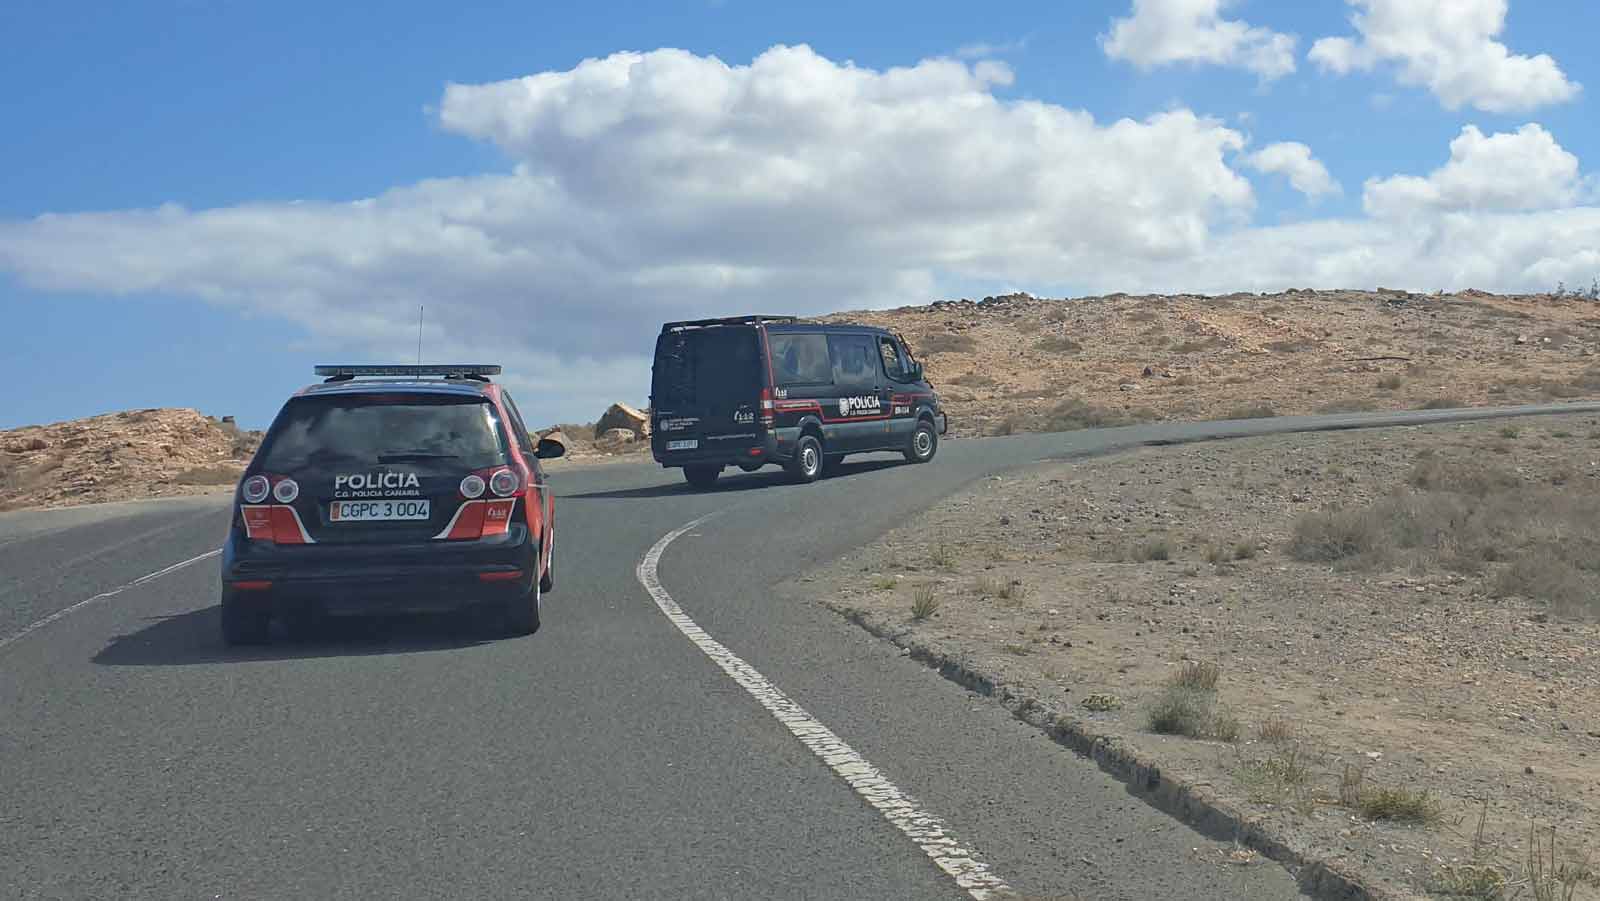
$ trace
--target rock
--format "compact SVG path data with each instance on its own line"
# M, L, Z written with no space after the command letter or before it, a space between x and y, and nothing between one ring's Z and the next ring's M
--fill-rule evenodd
M597 436L597 441L602 444L624 444L634 442L638 437L634 431L626 428L612 428L605 431Z
M620 429L629 431L636 437L644 437L649 435L649 417L644 413L625 404L615 403L609 407L595 424L595 439L602 439L606 433Z
M224 424L235 424L235 417L230 415L226 415L221 417L221 422Z
M1520 335L1515 339L1515 343L1519 345L1523 345L1527 344L1529 340L1529 336L1525 335Z
M1124 383L1119 386L1120 391L1128 392L1141 390L1139 385L1134 383Z

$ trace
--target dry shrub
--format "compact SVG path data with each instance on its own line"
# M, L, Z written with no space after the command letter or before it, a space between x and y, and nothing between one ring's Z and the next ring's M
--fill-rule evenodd
M1036 343L1035 348L1044 353L1075 354L1081 352L1083 348L1079 343L1063 336L1045 338Z
M243 468L236 465L223 463L192 468L179 473L174 479L176 484L188 486L217 486L233 484L239 480Z
M978 347L977 341L969 335L954 333L942 333L928 336L922 339L917 348L918 352L925 355L948 353L970 353L976 351Z

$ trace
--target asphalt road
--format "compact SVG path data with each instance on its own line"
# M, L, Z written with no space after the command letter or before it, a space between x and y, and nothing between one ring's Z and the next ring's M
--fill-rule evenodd
M0 516L0 898L182 898L399 897L956 899L970 897L664 616L634 575L641 556L667 533L702 515L716 514L668 546L659 564L660 583L689 617L919 801L1020 894L1031 897L1277 899L1296 895L1293 875L1271 864L1243 868L1218 864L1220 846L1147 807L1106 776L990 703L947 682L819 606L777 601L770 586L832 560L971 481L1014 466L1139 443L1544 412L1600 412L1593 404L1488 411L1289 418L1238 423L1168 424L1060 435L949 441L929 467L869 458L814 486L785 485L776 470L727 476L721 490L692 494L675 474L636 464L565 470L551 476L558 493L557 592L547 597L543 630L528 639L502 640L454 617L351 621L312 641L237 652L218 643L216 558L144 578L216 548L225 526L225 499L208 498Z

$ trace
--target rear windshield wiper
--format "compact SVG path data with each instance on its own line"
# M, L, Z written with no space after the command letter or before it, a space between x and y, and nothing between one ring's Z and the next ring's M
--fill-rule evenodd
M391 454L383 454L378 456L378 463L392 463L408 461L439 459L459 459L458 455L445 453L415 452L402 452Z

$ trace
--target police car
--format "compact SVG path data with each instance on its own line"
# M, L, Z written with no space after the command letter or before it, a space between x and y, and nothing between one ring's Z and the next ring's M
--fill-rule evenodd
M494 608L512 634L530 634L539 628L542 594L553 589L554 507L539 460L561 456L564 445L530 434L510 393L489 378L502 370L494 365L345 366L316 366L325 381L299 391L282 406L239 484L222 558L221 631L226 644L264 643L275 618L295 631L325 615L441 611L481 605Z

